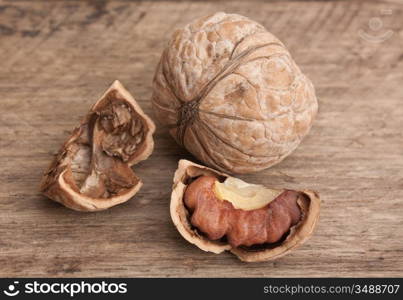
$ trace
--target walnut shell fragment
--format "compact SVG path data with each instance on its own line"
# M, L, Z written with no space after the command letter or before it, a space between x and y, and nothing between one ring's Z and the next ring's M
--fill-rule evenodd
M243 16L219 12L197 20L175 31L162 55L154 77L152 103L156 118L167 127L174 139L196 157L207 165L222 171L232 173L250 173L265 169L279 162L296 149L302 140L309 132L318 110L318 105L313 84L301 71L282 42L261 25Z
M315 192L310 190L294 191L301 195L297 202L301 212L301 216L298 222L290 228L278 242L272 243L258 244L250 246L241 246L233 247L227 238L223 238L219 240L214 240L210 239L202 232L191 223L191 213L185 203L184 199L188 186L198 178L205 176L214 176L220 181L231 177L228 175L204 166L185 160L180 160L177 171L175 172L173 188L170 206L170 213L174 224L182 236L189 242L195 245L204 251L211 252L218 254L227 250L233 253L241 260L247 262L255 262L272 260L280 257L304 243L312 234L319 217L320 205L319 195ZM215 213L212 209L209 213Z
M63 145L42 179L40 190L49 198L75 210L82 211L97 211L107 209L115 205L125 202L135 195L142 186L142 182L134 173L131 166L149 157L153 150L154 144L152 136L155 130L155 126L152 120L146 115L132 96L122 85L119 81L115 81L112 85L93 106L78 127L74 129L71 135Z

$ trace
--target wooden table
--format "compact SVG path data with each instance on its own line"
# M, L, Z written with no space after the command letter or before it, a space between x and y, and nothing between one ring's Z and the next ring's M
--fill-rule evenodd
M162 276L216 277L241 276L403 276L403 1L241 1L237 2L215 1L150 1L140 2L118 1L0 1L0 276ZM252 182L299 188L308 187L319 191L323 200L320 223L313 237L299 249L274 262L246 264L239 261L229 253L218 255L203 252L185 241L177 232L170 220L169 205L173 173L180 158L193 158L171 140L165 129L159 127L155 135L156 148L150 159L134 167L145 183L139 194L126 203L100 213L78 213L49 200L38 193L38 185L43 172L67 135L112 81L118 79L132 92L147 113L151 113L150 103L152 79L160 54L172 31L195 18L221 10L246 15L262 23L288 46L296 61L315 84L320 104L319 115L310 134L296 151L280 164L260 173L241 177Z

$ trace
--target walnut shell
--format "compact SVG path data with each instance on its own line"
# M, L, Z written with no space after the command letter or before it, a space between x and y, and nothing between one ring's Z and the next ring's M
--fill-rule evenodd
M155 130L155 126L151 119L145 114L130 93L123 87L119 81L115 81L112 85L94 105L79 126L75 128L71 135L63 145L42 179L40 190L51 199L58 202L72 209L80 211L97 211L106 209L128 200L135 195L142 185L142 181L136 176L131 167L140 161L147 159L153 150L154 144L152 136Z
M220 12L213 15L202 18L176 31L162 55L154 78L152 102L156 117L160 122L168 127L175 140L207 165L226 172L235 173L249 173L267 168L281 161L294 150L309 131L318 109L314 88L311 82L300 70L283 44L261 25L243 16Z
M241 260L247 262L255 262L273 260L279 258L302 244L311 236L319 218L320 206L320 200L319 195L314 191L308 190L298 191L305 195L304 200L298 203L302 213L302 218L296 226L291 227L290 231L283 241L278 243L272 244L262 245L256 248L250 247L241 247L233 248L226 242L209 240L195 228L191 224L189 220L190 215L183 201L183 198L186 188L194 178L204 175L214 176L220 179L226 179L229 175L195 163L185 160L180 160L179 164L174 176L173 190L171 195L170 212L173 222L180 234L189 242L195 245L206 252L212 252L218 254L226 250L230 251L234 254Z

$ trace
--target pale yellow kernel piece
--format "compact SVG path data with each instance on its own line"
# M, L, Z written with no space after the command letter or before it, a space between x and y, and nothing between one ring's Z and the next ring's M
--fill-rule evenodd
M229 177L222 183L217 180L215 183L214 190L216 197L221 200L226 200L232 203L235 209L249 210L253 210L261 208L267 205L283 192L285 190L270 189L265 187L261 185L251 184L245 182L239 179L233 177Z

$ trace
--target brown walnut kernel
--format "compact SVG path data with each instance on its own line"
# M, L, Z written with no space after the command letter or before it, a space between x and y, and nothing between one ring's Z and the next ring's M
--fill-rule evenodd
M175 32L162 55L154 77L152 103L156 118L167 127L174 139L196 157L207 165L219 170L231 173L251 173L267 168L281 161L295 149L309 132L318 109L318 105L313 84L301 71L282 42L261 25L243 16L221 12L198 19Z
M172 220L179 232L186 240L203 250L219 254L226 250L230 251L243 261L247 262L264 261L275 259L284 255L306 241L312 234L319 217L320 205L320 200L317 192L306 190L301 191L277 190L278 194L265 205L255 209L245 210L233 207L235 202L219 199L214 186L217 182L224 182L232 177L220 172L201 165L196 164L186 160L180 160L179 165L174 177L174 183L171 200L170 209Z
M75 210L84 211L96 211L103 210L128 200L135 195L143 184L130 167L138 162L147 158L152 153L154 143L152 137L155 130L155 126L149 117L145 114L131 95L119 82L115 81L112 85L94 105L81 123L62 146L42 180L40 189L49 198Z
M297 192L293 191L284 191L270 203L263 207L258 209L250 210L235 209L233 205L228 201L218 199L214 192L214 184L218 178L211 176L201 176L191 183L187 188L184 195L184 202L191 214L191 224L204 233L210 240L217 240L226 236L228 242L232 247L245 246L251 246L259 244L278 242L289 229L299 221L301 217L301 212L298 206L297 201L298 197L304 197Z

